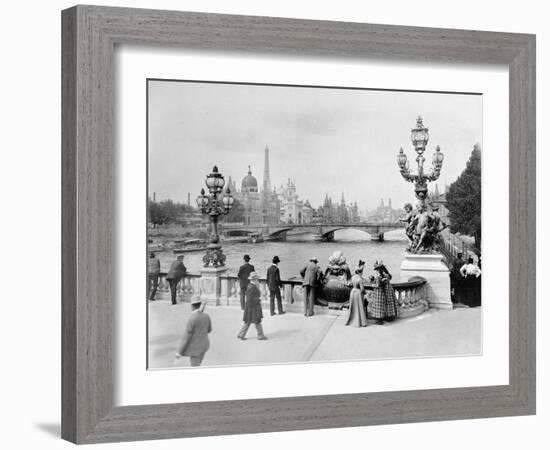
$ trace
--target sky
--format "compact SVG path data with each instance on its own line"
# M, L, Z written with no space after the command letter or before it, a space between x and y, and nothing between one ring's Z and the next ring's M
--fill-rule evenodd
M270 150L270 173L272 186L279 186L292 179L302 200L309 200L314 207L321 206L326 193L339 202L343 192L347 203L357 201L360 209L373 209L391 196L393 207L400 207L406 202L414 202L414 186L401 178L395 157L402 146L409 159L411 168L416 167L416 155L411 143L410 134L419 114L429 129L430 137L426 153L426 167L431 167L431 156L438 144L445 156L440 178L438 182L440 190L461 175L475 143L482 145L482 95L392 91L203 83L199 82L150 80L148 84L148 143L149 197L155 191L157 200L169 199L186 203L188 191L193 205L208 173L215 164L227 180L230 175L239 185L250 167L261 188L263 182L264 150L267 144Z

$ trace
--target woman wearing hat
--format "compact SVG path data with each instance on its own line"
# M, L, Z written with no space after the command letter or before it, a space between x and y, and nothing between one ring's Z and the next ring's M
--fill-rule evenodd
M257 331L257 338L260 340L266 340L267 338L264 334L261 322L263 317L261 305L261 295L259 287L259 278L256 272L251 272L249 278L250 283L247 287L246 294L246 300L243 318L244 323L237 337L242 340L246 340L246 334L251 324L254 323Z
M356 269L356 274L351 278L352 288L349 300L349 311L346 325L351 325L357 327L363 327L367 326L367 319L364 306L363 295L363 284L362 277L358 274Z
M369 311L371 316L376 319L376 324L383 325L385 321L391 322L398 316L398 307L394 292L390 282L392 277L391 275L385 266L381 261L376 261L374 265L374 269L378 274L370 278L375 282L372 301L369 305Z

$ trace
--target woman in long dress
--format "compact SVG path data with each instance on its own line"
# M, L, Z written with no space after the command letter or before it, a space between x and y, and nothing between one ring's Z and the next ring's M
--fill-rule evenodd
M349 311L346 325L351 325L357 327L363 327L367 326L367 319L364 306L362 287L362 277L356 273L351 279L352 285L352 289L350 293L349 304Z
M375 261L374 268L377 273L378 274L372 278L375 283L373 291L372 302L369 303L369 310L370 316L376 320L376 324L383 325L384 321L391 322L398 316L398 308L397 303L393 289L391 285L391 275L387 269L381 261Z

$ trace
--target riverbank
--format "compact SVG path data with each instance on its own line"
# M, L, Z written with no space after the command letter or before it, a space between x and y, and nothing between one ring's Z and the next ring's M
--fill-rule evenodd
M400 320L382 326L371 324L363 329L345 326L346 316L319 315L308 318L295 312L271 317L264 308L263 328L268 337L268 341L257 341L254 326L249 329L247 341L239 341L236 336L242 323L242 312L238 307L213 306L206 309L212 320L213 330L210 336L211 346L204 359L204 366L297 363L320 361L359 360L455 356L479 354L481 350L481 308L462 308L448 311L432 310L413 318ZM183 303L173 306L167 301L149 302L149 366L153 368L189 366L188 358L181 358L176 364L173 358L190 312L190 304Z

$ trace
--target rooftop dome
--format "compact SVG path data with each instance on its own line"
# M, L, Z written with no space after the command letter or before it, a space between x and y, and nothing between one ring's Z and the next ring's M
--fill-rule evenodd
M243 191L254 192L258 192L258 184L257 179L253 176L249 165L248 175L244 177L241 183L241 190Z

